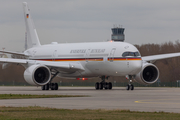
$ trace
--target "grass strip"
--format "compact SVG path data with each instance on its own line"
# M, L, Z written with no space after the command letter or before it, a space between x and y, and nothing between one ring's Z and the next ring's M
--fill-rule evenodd
M180 114L179 113L175 113L157 112L134 112L127 110L105 110L101 109L95 110L91 110L87 109L79 110L73 109L75 110L62 109L48 108L36 106L32 107L0 107L0 120L8 120L6 119L15 120L25 120L23 119L30 120L34 119L39 120L84 120L179 120L180 116Z
M52 98L67 97L88 97L84 95L38 95L24 94L0 94L0 99L21 99L36 98Z

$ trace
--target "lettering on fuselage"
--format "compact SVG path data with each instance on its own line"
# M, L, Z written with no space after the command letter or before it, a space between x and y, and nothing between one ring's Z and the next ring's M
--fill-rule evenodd
M85 53L86 51L86 49L78 49L74 50L71 50L70 53Z
M93 49L92 48L91 53L104 53L105 51L105 49Z
M70 53L86 53L86 49L77 49L75 50L71 50ZM105 51L105 49L93 49L89 52L92 53L104 53Z

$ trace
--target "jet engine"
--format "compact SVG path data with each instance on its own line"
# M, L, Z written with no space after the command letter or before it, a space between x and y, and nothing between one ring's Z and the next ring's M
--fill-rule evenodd
M159 76L159 72L158 68L154 65L150 63L143 63L142 70L135 76L135 80L139 83L144 84L152 84L156 82L158 80Z
M45 85L50 82L51 78L51 73L48 67L47 67L43 65L32 65L26 69L24 73L24 78L26 82L32 85L39 86Z

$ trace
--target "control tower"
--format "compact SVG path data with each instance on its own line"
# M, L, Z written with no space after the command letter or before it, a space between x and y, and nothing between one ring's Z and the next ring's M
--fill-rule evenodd
M115 41L120 42L124 42L125 38L124 32L125 28L119 27L116 27L112 28L112 31L111 40L117 42Z

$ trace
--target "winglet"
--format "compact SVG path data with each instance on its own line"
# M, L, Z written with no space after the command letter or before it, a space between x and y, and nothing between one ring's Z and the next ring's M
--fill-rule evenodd
M24 12L25 21L27 36L27 49L34 47L42 46L41 45L39 41L39 39L37 33L37 32L33 23L33 21L31 17L30 10L28 7L27 3L25 2L23 2L23 6Z

